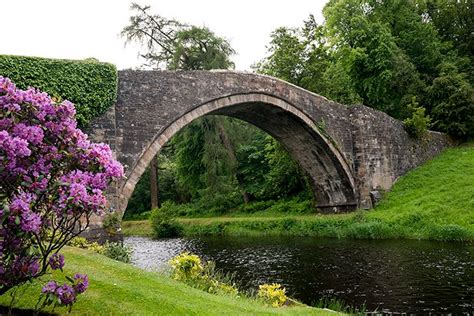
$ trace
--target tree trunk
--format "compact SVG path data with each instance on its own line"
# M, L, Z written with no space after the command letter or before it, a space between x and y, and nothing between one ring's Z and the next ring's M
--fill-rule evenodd
M228 153L231 162L235 171L239 163L238 162L234 147L225 129L223 122L223 118L217 117L216 120L217 127L219 134ZM244 204L248 204L250 199L249 198L249 194L245 191L243 183L241 176L236 172L236 176L238 184L241 190L241 192L244 202Z
M150 190L151 204L151 208L154 209L160 207L158 193L159 195L158 187L157 170L156 161L156 157L154 157L151 162L150 167Z

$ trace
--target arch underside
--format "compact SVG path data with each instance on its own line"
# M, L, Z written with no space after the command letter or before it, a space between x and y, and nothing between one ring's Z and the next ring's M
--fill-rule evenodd
M349 168L343 157L326 137L321 134L312 121L303 113L290 104L282 100L271 96L259 94L246 94L229 96L203 104L184 114L161 131L139 157L137 163L133 166L127 179L120 190L119 210L123 214L129 199L138 180L152 159L160 150L165 143L178 131L193 120L204 115L224 115L243 120L263 130L271 135L283 145L295 161L297 161L310 180L311 185L318 209L322 212L342 212L357 209L358 203L355 185Z

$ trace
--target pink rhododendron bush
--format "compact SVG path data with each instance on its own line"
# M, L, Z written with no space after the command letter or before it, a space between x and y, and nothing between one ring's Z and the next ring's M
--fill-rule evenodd
M8 78L0 77L0 247L1 251L0 264L0 295L25 282L41 276L45 279L49 270L61 269L64 265L64 258L59 252L66 243L86 229L93 214L102 214L106 206L105 190L110 181L123 176L123 167L113 159L111 150L107 145L90 142L85 134L76 126L74 105L67 101L57 104L47 94L31 88L25 91L18 89ZM45 282L40 299L43 305L73 305L77 295L84 292L88 286L88 276L78 273L73 276L67 276L68 283L60 284L52 280Z

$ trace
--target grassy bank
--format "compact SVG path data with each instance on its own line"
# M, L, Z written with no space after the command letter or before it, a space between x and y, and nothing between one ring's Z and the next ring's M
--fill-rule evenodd
M228 214L224 216L199 218L179 218L178 220L184 227L184 234L188 236L205 235L283 235L381 239L390 238L427 239L446 241L474 241L474 142L450 149L399 179L376 208L369 211L359 211L351 214L329 215L290 215L284 212L274 213L270 212L240 213ZM124 222L123 228L125 235L152 236L152 231L147 221Z
M204 315L266 314L317 315L326 315L334 313L304 306L300 306L276 308L268 307L257 301L246 298L235 298L230 296L214 295L198 290L159 274L141 270L130 265L115 261L106 257L86 250L75 248L67 248L64 252L66 259L66 273L79 272L88 274L90 279L90 287L87 292L80 296L72 311L73 314L90 315ZM41 283L35 281L33 284L25 286L20 290L18 302L14 306L15 308L28 309L33 309L41 289ZM8 305L10 301L9 295L5 294L0 299L0 305ZM55 312L66 314L67 308L56 308Z

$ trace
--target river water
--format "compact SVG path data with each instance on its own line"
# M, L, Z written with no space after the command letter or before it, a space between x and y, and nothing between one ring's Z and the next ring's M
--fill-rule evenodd
M236 274L236 278L242 288L257 288L259 284L276 282L284 285L289 295L309 305L323 296L341 299L348 305L357 306L365 304L367 311L380 311L400 313L474 313L474 245L406 240L391 240L381 241L329 239L301 237L218 237L194 238L192 239L179 238L155 241L147 238L131 237L125 239L125 244L132 246L134 250L133 263L138 266L150 270L161 270L166 268L169 259L185 251L193 252L206 260L213 260L219 269Z

